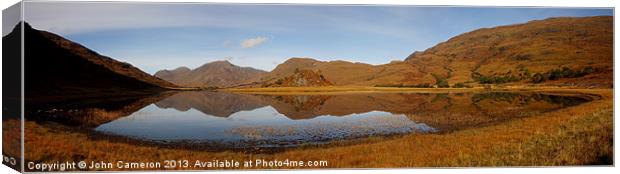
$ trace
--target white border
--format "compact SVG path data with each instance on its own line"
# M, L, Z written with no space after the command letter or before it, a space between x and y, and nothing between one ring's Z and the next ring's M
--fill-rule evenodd
M88 0L92 1L137 2L210 2L233 3L291 3L314 4L369 4L392 5L402 5L461 6L515 6L526 7L530 6L557 7L616 7L617 2L613 0L547 0L543 1L539 0L330 0L208 0L144 0L140 1L134 0ZM492 168L460 169L398 169L376 170L288 170L266 171L215 171L197 172L200 173L300 173L329 173L333 174L348 173L384 173L388 174L397 173L411 173L415 172L432 173L473 173L477 174L496 173L516 174L529 173L560 173L564 174L569 173L619 173L618 167L552 167L550 168ZM18 2L18 0L0 0L0 8L4 9ZM17 172L3 165L0 165L0 173L17 173ZM614 136L615 152L618 148L617 140L618 138L618 129L614 126ZM614 32L618 31L617 18L614 18ZM618 50L618 45L615 41L618 36L614 34L614 50ZM618 81L618 76L616 71L614 71L614 82ZM190 172L172 172L157 172L160 173L177 173L182 174ZM614 104L614 116L618 111L618 107ZM613 158L618 161L618 153L615 153ZM620 97L614 95L614 100L617 101ZM614 69L618 68L618 65L614 63ZM614 51L614 58L618 53ZM132 173L145 173L137 171ZM64 0L67 1L77 1L75 0ZM117 172L120 173L130 173L128 172Z
M543 6L566 7L614 7L616 3L611 0L589 0L585 1L581 0L514 0L437 0L428 1L430 0L50 0L53 1L88 1L92 2L96 1L101 2L210 2L233 3L290 3L313 4L374 4L397 5L431 5L435 6L440 5L483 6ZM19 1L17 0L4 0L13 3L7 3L11 5ZM42 0L25 0L28 1L44 1Z

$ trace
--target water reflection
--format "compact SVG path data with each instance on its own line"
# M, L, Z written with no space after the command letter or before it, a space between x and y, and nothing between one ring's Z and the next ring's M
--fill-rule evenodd
M451 131L493 124L516 118L535 116L541 113L572 106L592 100L590 96L571 94L492 92L464 93L337 93L326 95L268 95L197 91L189 91L156 96L145 99L137 99L136 102L112 108L100 107L91 107L75 109L58 109L38 111L34 114L45 114L49 117L36 117L94 130L106 134L156 142L183 142L221 144L228 147L257 147L292 146L363 137L401 134Z
M339 117L329 116L320 116L312 119L292 120L276 111L273 107L267 106L249 111L242 111L234 113L225 118L211 115L207 115L197 110L189 109L184 112L170 109L164 109L151 105L127 117L121 118L99 126L94 130L108 133L163 142L170 142L179 141L195 143L207 142L212 143L218 143L223 145L244 147L249 145L261 147L282 146L288 146L309 142L318 143L335 139L353 138L374 135L384 135L414 132L425 132L434 131L434 129L424 124L415 123L402 114L396 115L385 112L376 111Z

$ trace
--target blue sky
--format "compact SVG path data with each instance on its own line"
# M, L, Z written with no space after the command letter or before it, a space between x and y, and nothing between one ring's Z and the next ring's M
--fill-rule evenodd
M134 65L151 74L162 69L171 69L181 66L195 68L205 63L217 60L228 60L237 65L248 66L269 71L287 59L293 57L309 57L321 60L344 60L374 64L383 64L395 60L402 60L414 51L422 51L459 34L477 29L524 22L552 17L573 16L613 15L613 9L541 8L442 7L401 6L265 5L198 4L192 3L170 4L144 3L127 3L25 2L25 20L35 28L54 32L105 55Z

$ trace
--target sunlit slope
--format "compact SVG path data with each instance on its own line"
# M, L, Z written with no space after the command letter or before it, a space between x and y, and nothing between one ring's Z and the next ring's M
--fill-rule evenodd
M591 87L611 87L613 83L613 17L609 16L570 18L566 17L532 21L520 24L480 29L459 35L422 52L414 52L405 61L416 66L429 77L444 78L451 84L460 83L475 83L502 84L507 83L520 84L524 83L533 84Z

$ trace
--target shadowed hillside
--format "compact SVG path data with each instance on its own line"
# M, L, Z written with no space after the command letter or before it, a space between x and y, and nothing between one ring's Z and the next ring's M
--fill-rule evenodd
M99 54L81 45L49 32L34 29L26 23L24 23L24 41L25 91L26 98L31 99L56 101L55 97L63 97L64 99L90 97L118 96L127 95L145 94L157 91L161 91L167 88L176 87L176 85L152 76L127 63L121 62ZM8 41L19 38L21 25L19 25L8 35L3 37L3 41Z

